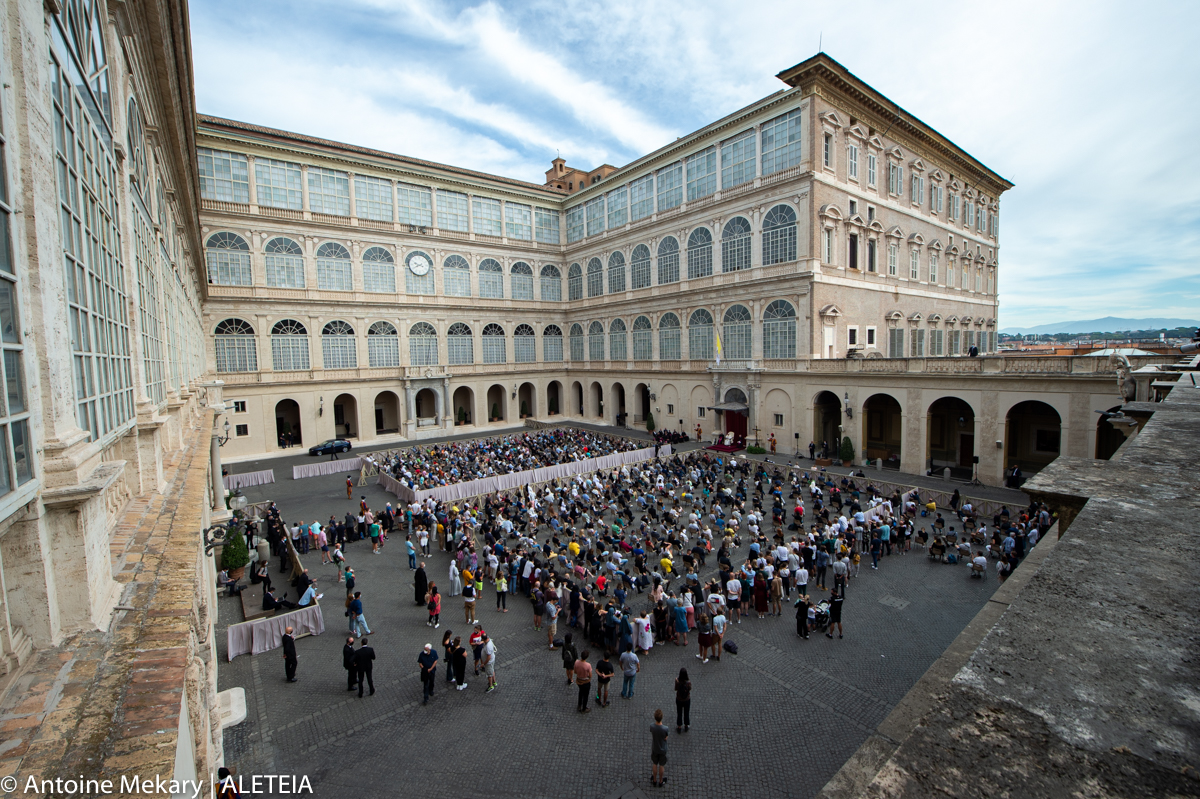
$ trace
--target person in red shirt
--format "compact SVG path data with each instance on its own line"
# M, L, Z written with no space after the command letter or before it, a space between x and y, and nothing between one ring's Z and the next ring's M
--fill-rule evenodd
M482 648L486 635L480 623L476 622L469 638L469 642L473 652L474 666L474 671L475 675L479 675L479 668L481 660Z
M606 590L607 579L603 574L599 574L596 579L596 586L598 590L601 594L604 594Z

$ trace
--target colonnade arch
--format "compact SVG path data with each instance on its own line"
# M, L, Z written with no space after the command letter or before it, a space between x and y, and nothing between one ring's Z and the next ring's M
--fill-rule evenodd
M842 437L842 402L832 391L822 391L815 396L813 402L813 437L818 453L824 453L825 457L837 457Z
M903 410L900 402L892 395L885 393L878 393L869 397L863 405L861 416L862 432L862 448L872 461L880 460L885 468L900 469L903 439Z
M494 384L487 390L486 401L486 410L488 422L503 421L508 417L507 408L507 396L504 386L499 384Z
M475 400L474 392L469 386L460 386L453 392L452 403L452 412L455 424L472 425L476 423Z
M353 394L343 393L335 397L333 405L335 437L354 438L360 437L358 420L357 399Z
M391 391L382 391L377 394L373 402L374 418L374 427L376 435L394 434L399 432L401 422L400 401L398 395Z
M517 405L519 413L519 418L532 417L537 415L536 388L532 382L524 382L519 387L517 393Z
M930 404L926 414L927 433L926 466L936 474L941 474L944 468L950 468L953 476L968 479L973 475L973 461L977 451L975 436L975 411L969 403L959 397L941 397Z
M1062 426L1060 413L1048 403L1035 400L1028 400L1017 403L1008 410L1005 421L1006 460L1005 465L1006 470L1018 465L1026 475L1035 474L1059 456L1062 444Z
M276 431L278 446L303 446L303 441L300 410L298 403L294 400L289 398L278 401L275 407Z

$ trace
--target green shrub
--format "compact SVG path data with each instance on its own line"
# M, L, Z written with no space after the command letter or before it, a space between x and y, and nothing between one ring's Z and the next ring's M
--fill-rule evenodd
M550 398L549 405L549 409L550 413L558 413L558 404L557 397L555 396Z
M854 458L854 448L849 436L843 438L840 449L839 455L844 464L848 464L852 462Z
M655 432L656 426L655 421L652 412L647 412L646 419L646 430L651 433Z
M746 451L751 454L765 454L766 450L764 447L760 446L751 445L746 448Z
M245 538L240 527L231 526L225 540L222 550L222 568L226 570L233 570L245 567L249 562L249 554Z
M528 406L526 401L522 400L521 405L520 413L523 415L528 416L529 414Z
M499 418L500 414L498 408L498 403L493 403L491 411L491 417L495 419Z
M464 423L466 422L466 415L465 410L463 406L459 406L457 414L457 421Z

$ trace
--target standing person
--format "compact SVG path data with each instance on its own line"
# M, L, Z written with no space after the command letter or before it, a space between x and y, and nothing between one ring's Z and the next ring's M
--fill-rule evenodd
M640 616L635 620L635 649L640 651L644 654L649 652L653 647L653 635L651 631L651 625L648 616L648 611L643 609Z
M503 565L497 573L494 583L496 592L496 606L497 612L507 612L506 602L506 598L508 587L508 583L503 570Z
M551 651L555 650L554 640L557 630L557 620L559 613L558 603L552 601L548 601L545 606L545 612L544 619L546 623L546 628L549 647Z
M338 567L338 575L337 582L340 583L343 581L343 577L345 565L345 558L341 548L341 544L334 544L334 548L331 554L331 561Z
M797 634L802 638L807 640L809 638L808 617L808 610L809 604L808 597L802 594L798 598L795 604L796 614L796 624Z
M610 681L614 673L614 669L610 661L610 651L606 649L603 653L600 660L595 667L597 678L597 689L596 698L597 702L600 707L607 707L609 704L608 694Z
M801 564L795 572L796 585L798 592L801 596L806 596L809 577L809 571Z
M375 693L373 682L373 662L376 656L373 648L368 645L368 639L363 636L359 650L355 654L355 665L357 673L359 698L363 698L364 678L368 687L371 696Z
M484 671L488 679L488 685L484 692L490 692L496 688L497 684L495 675L496 655L496 647L485 632L483 635L483 665Z
M421 562L414 576L414 597L416 605L426 604L428 589L428 578L425 569L425 563Z
M688 641L687 637L688 629L686 608L681 604L676 604L673 610L674 624L674 628L677 635L676 645L688 646ZM682 644L677 638L682 635Z
M686 668L681 668L678 676L675 681L676 704L677 710L677 732L687 731L690 726L691 685Z
M368 530L372 544L372 554L378 554L381 546L380 541L381 527L378 521L372 520L369 524Z
M359 636L360 638L371 633L363 612L363 604L361 600L361 592L355 591L354 597L349 606L351 632Z
M475 585L474 581L469 580L463 585L464 611L464 621L472 624L475 620L475 610L476 600Z
M322 564L332 564L333 562L330 556L330 550L327 532L322 528L317 528L316 539L316 545L321 549L322 555Z
M740 580L736 576L731 574L726 586L726 594L727 602L730 612L730 619L731 623L740 623L740 601L742 588Z
M575 682L578 688L577 712L586 713L590 712L588 705L591 685L592 667L587 660L590 654L589 650L584 650L574 665Z
M455 637L451 645L449 665L452 669L457 686L457 690L462 691L468 686L465 681L466 655L466 649L462 645L461 637Z
M832 570L834 575L834 593L840 594L844 595L849 571L848 558L835 559L832 566Z
M438 655L430 643L426 643L418 657L418 661L423 687L423 704L427 703L429 699L434 693Z
M282 645L285 664L285 676L286 682L293 683L298 681L296 674L298 661L292 627L288 626L285 630L285 634L282 637Z
M715 659L719 662L721 658L721 653L724 633L727 622L726 618L718 607L716 614L712 616L712 641L711 650Z
M405 542L408 558L410 570L416 570L416 548L411 539L411 536L406 535Z
M816 446L814 441L810 441L810 443L808 446L809 455L809 459L815 461L815 454Z
M626 651L620 655L620 664L622 668L623 676L623 682L621 694L623 698L631 699L634 694L636 679L637 675L640 671L640 660L633 651Z
M347 476L346 483L347 499L351 501L352 497L354 484L351 476Z
M698 639L699 651L696 657L704 663L709 662L709 652L712 647L712 627L710 619L707 614L702 608L696 618L696 626Z
M573 633L567 632L564 638L564 643L561 654L563 666L566 673L566 685L571 685L574 672L574 668L575 662L578 658L577 650L573 642Z
M838 627L838 639L843 638L842 615L842 606L844 599L844 594L839 593L835 593L831 596L829 610L829 625L826 637L833 639L832 631L835 625Z
M343 648L343 665L348 675L347 691L353 691L357 686L357 671L355 661L355 650L353 645L355 640L353 636L349 636Z
M876 529L872 535L872 539L870 543L870 552L872 559L872 569L878 569L878 561L881 551L882 543L878 529Z
M429 618L426 625L436 628L440 627L440 620L441 598L435 583L431 583L426 598L426 606L429 613Z
M777 616L781 616L781 606L783 590L783 581L781 575L777 572L772 579L770 583L769 593L770 607L770 615Z
M469 644L472 650L474 675L478 676L481 661L483 644L486 634L479 622L475 622L474 627L469 638Z
M664 712L660 709L656 709L654 713L655 723L651 726L652 742L651 758L652 764L652 785L659 787L665 784L665 766L667 762L667 739L669 735L669 731L663 723Z

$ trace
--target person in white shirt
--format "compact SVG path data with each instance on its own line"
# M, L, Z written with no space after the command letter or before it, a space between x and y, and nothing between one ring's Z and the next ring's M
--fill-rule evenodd
M976 556L972 562L972 576L977 576L984 577L986 574L988 562L982 551L977 551Z
M795 571L797 589L801 595L807 595L807 586L809 578L808 570L802 566L799 566Z
M730 623L740 623L740 601L742 588L740 580L735 577L731 577L726 586L726 594L727 602L730 612Z

